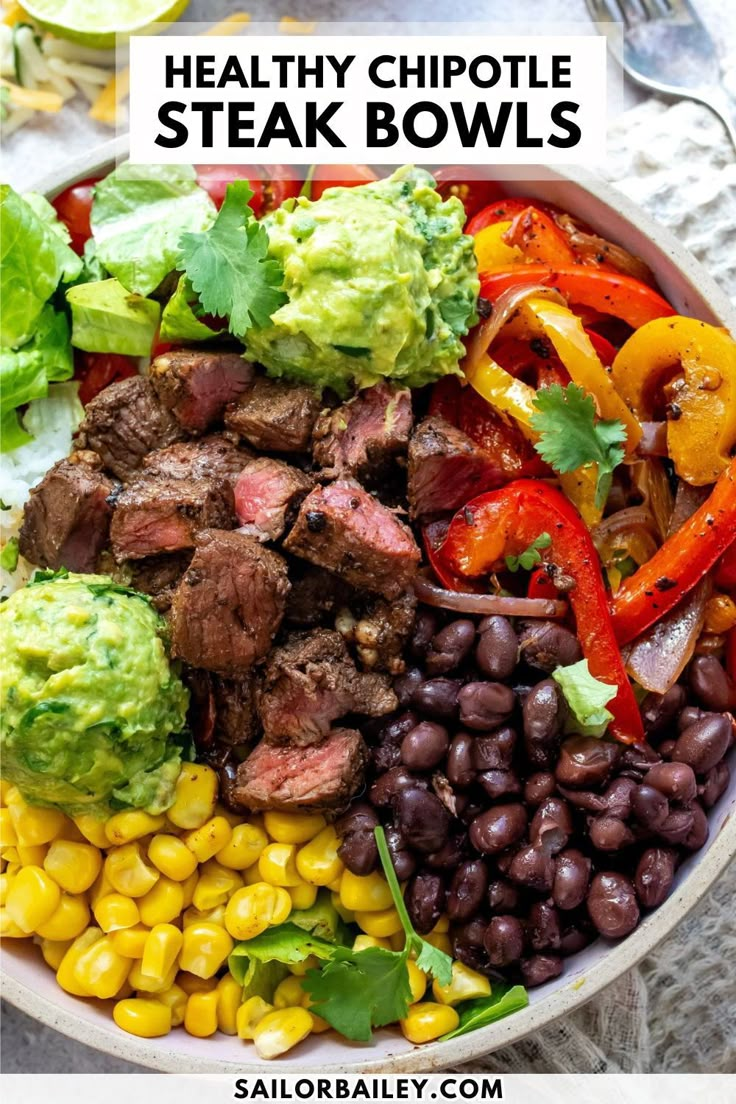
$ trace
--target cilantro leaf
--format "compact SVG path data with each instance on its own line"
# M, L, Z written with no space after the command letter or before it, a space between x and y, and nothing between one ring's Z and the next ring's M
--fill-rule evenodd
M506 566L513 574L521 568L528 571L541 562L542 558L540 552L551 545L552 539L549 533L543 531L530 545L527 549L518 556L509 555L505 557Z
M574 664L558 668L552 673L552 677L559 685L567 703L577 722L573 730L589 735L601 735L613 716L606 706L616 695L617 688L596 678L590 673L587 658Z
M358 1041L370 1041L372 1027L380 1027L405 1017L411 1000L411 993L407 965L408 951L396 952L374 947L357 952L338 946L332 958L320 971L308 970L302 985L310 995L316 1012L347 1038Z
M267 257L268 237L265 227L257 221L248 203L253 194L247 181L241 180L228 184L224 202L212 227L203 233L184 233L179 240L180 263L205 312L212 315L230 317L229 331L241 338L255 325L262 328L268 325L271 315L287 301L281 289L284 274L278 262Z
M595 404L592 397L588 395L576 384L570 383L565 390L558 384L538 390L534 404L538 408L531 421L531 427L540 436L534 447L542 458L559 473L565 473L596 463L597 469L596 506L600 508L604 504L611 486L612 473L624 457L624 450L621 446L626 438L625 426L618 420L596 420Z

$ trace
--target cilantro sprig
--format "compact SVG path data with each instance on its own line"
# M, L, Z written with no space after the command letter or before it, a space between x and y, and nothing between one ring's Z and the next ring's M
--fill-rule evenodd
M519 556L511 555L505 557L505 562L509 571L514 573L521 569L529 571L543 560L540 552L550 546L552 542L552 538L548 532L542 532Z
M180 263L206 314L229 318L229 331L242 339L253 326L266 327L271 315L286 302L286 295L280 290L283 282L283 272L277 261L268 258L268 236L265 226L257 221L248 203L253 193L247 181L241 180L228 184L224 201L213 225L207 231L183 233L179 241Z
M564 389L558 384L538 390L534 405L538 408L531 421L531 428L540 436L534 447L542 458L559 473L567 473L593 464L597 465L596 506L600 508L604 504L610 490L613 472L625 457L622 445L626 438L625 426L618 420L597 420L594 399L576 384L571 383Z

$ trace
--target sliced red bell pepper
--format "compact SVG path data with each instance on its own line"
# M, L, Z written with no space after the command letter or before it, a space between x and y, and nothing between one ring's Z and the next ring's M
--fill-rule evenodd
M499 222L510 222L529 207L529 200L515 197L502 197L477 212L466 225L465 232L473 237L482 230Z
M481 274L481 296L494 302L502 292L513 286L539 283L556 288L572 304L579 304L619 318L635 329L657 318L671 316L676 312L656 291L634 278L581 265L568 268L550 268L545 265L528 264L504 270Z
M438 553L446 537L449 524L447 518L427 523L422 528L422 538L428 562L441 585L447 589L458 592L479 593L485 593L487 589L473 580L469 580L454 572Z
M544 568L536 568L530 575L527 590L527 596L530 598L537 598L556 599L559 593L557 588L547 572Z
M578 260L564 232L559 229L552 216L533 206L528 206L514 216L511 226L504 235L505 242L520 249L529 262L563 268L578 264Z
M717 590L724 591L732 595L736 595L736 542L730 546L724 554L717 565L714 578L714 583Z
M451 573L472 579L487 573L500 564L505 555L521 553L545 531L552 537L549 554L555 564L576 582L569 596L583 653L595 678L616 687L616 696L608 706L614 717L609 726L611 734L624 743L644 741L642 720L612 627L599 559L589 532L573 505L555 488L536 480L519 480L501 489L475 498L454 516L438 557Z
M608 339L585 326L585 331L591 342L596 353L604 366L609 367L615 359L617 353L617 349Z
M612 619L617 638L622 645L634 639L676 605L714 565L733 544L736 537L736 457L715 483L711 493L703 504L677 531L672 534L650 559L622 583L611 603Z

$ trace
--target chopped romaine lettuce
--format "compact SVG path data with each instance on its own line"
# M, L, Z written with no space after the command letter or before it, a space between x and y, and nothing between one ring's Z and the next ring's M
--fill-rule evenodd
M595 678L590 672L587 659L584 659L574 664L557 668L551 675L560 687L567 703L577 723L573 725L573 730L588 735L602 735L614 715L605 707L616 695L616 687Z
M0 347L0 431L2 435L1 452L7 452L30 440L30 436L19 423L16 411L19 406L46 395L49 382L68 379L74 374L68 324L65 315L55 311L50 304L45 304L36 320L33 337L18 348Z
M177 284L176 290L163 309L161 319L160 336L163 341L204 341L217 336L222 330L216 331L197 317L195 311L199 306L197 296L185 276L181 276Z

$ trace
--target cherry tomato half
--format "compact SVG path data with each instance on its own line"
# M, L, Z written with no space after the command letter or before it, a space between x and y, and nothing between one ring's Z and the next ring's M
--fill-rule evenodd
M280 165L266 166L228 165L197 165L196 170L199 185L206 190L218 208L222 205L228 184L237 180L247 179L254 193L249 204L258 218L279 207L286 199L298 196L302 183L296 176L292 168Z
M311 182L311 200L318 200L329 187L351 187L372 182L378 179L376 174L367 165L341 165L331 166L324 165L315 167Z
M80 381L79 398L83 405L86 405L111 383L136 375L138 370L136 359L122 354L103 353L92 353L75 350L75 378Z
M99 181L100 177L92 177L68 187L53 200L53 204L58 216L68 229L71 237L71 246L76 253L81 255L86 241L91 237L90 217L93 195L93 185Z

